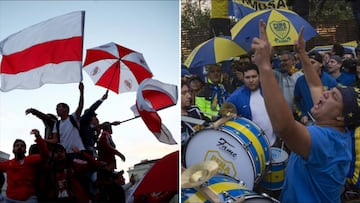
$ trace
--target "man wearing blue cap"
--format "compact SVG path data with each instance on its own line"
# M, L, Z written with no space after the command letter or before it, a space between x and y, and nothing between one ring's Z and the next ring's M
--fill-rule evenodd
M314 125L310 126L305 126L295 120L290 109L286 108L287 104L278 86L275 78L272 73L272 67L270 63L272 47L267 37L266 32L265 24L262 19L259 26L260 36L253 39L252 47L255 51L255 57L254 61L258 66L260 70L261 80L263 87L263 94L267 111L276 134L281 138L292 152L288 161L286 170L285 179L280 198L281 203L292 202L341 202L341 195L349 169L351 160L351 136L350 129L360 125L360 90L353 87L335 88L324 92L319 76L312 67L309 58L305 49L305 42L303 38L303 27L300 32L299 38L295 43L295 50L302 64L305 76L309 86L314 105L311 111L315 121Z

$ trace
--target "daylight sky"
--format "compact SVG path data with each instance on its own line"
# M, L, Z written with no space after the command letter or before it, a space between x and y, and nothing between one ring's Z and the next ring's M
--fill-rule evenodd
M84 62L86 50L110 42L114 42L142 53L156 80L170 84L179 85L180 78L179 39L179 1L0 1L0 41L12 34L30 26L60 15L76 11L85 10L85 16L83 58ZM24 139L29 147L35 138L29 134L31 129L36 128L43 134L43 122L33 115L25 115L25 110L31 107L46 113L56 114L55 107L60 101L69 104L71 113L77 108L79 97L78 83L70 84L46 84L39 89L27 90L14 90L7 92L0 92L0 150L9 154L13 159L12 144L16 138ZM179 149L180 139L180 100L177 105L158 112L167 127L171 132L179 145L169 145L160 143L148 129L140 118L129 121L113 128L113 138L118 150L127 157L124 163L117 157L117 170L125 170L142 160L158 159L169 153ZM122 121L134 117L130 108L135 102L136 96L135 92L116 94L110 91L108 98L96 111L100 122L107 121ZM84 110L104 95L106 89L95 85L83 70L83 81L85 88L84 97L85 95Z

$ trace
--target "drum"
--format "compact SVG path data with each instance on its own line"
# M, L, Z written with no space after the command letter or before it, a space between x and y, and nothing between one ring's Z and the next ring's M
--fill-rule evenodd
M244 202L249 203L253 202L256 203L266 203L279 202L276 200L266 195L260 195L250 190L248 190L240 183L233 178L222 174L217 174L211 178L199 188L207 187L210 190L217 195L221 202L229 203L234 202L243 196L245 198ZM181 203L208 203L212 202L205 197L201 192L193 188L185 188L187 189L182 189L181 194Z
M266 169L270 163L271 155L271 149L268 141L263 131L256 124L249 120L244 118L235 118L225 123L219 130L205 129L198 132L187 141L184 151L184 161L185 167L190 167L195 164L208 160L213 160L217 162L219 166L218 173L225 174L238 180L243 181L248 189L253 189L254 184L259 182L264 174L265 176Z
M285 174L285 170L287 163L289 157L287 152L282 149L276 147L272 147L271 149L272 153L272 159L270 167L270 169L264 177L262 181L261 180L261 184L265 189L272 190L281 190L284 182Z

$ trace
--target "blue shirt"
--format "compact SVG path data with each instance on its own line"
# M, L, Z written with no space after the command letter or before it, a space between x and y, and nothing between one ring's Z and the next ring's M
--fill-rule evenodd
M336 79L337 82L344 86L348 86L352 83L356 81L356 77L355 74L348 73L343 71L344 72L341 72L340 76L337 78Z
M294 93L294 101L297 114L298 112L300 113L301 111L301 117L306 115L307 117L307 112L311 112L310 111L314 104L313 103L310 90L304 75L298 78L295 84ZM325 90L327 90L337 86L337 82L332 76L325 72L323 72L320 78Z
M244 117L250 120L252 120L252 116L250 106L250 100L251 92L249 88L244 85L235 90L227 99L226 102L230 102L230 103L234 104L237 110L237 115Z
M342 133L330 127L308 126L308 128L311 138L311 147L309 156L307 161L295 153L291 153L286 170L285 179L280 199L282 203L290 202L291 203L299 202L304 203L308 203L341 202L341 192L344 185L346 176L349 170L351 158L351 139L350 132Z

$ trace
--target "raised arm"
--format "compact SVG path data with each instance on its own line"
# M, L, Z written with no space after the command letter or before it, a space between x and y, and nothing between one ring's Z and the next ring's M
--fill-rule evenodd
M83 108L84 104L84 86L82 82L79 83L80 96L78 106L75 112L77 116L77 118L80 118Z
M323 91L323 86L319 76L315 69L314 69L312 65L305 49L305 41L303 37L304 28L302 26L300 33L299 38L295 43L294 48L301 62L304 74L310 90L312 98L314 104L318 103L318 102Z
M32 108L28 108L30 109L26 109L25 114L28 115L30 113L34 115L40 119L44 121L45 120L49 119L49 116L48 115L44 113L39 111L39 110Z
M274 130L277 136L281 137L290 149L294 152L305 158L307 158L309 154L311 141L309 133L306 127L296 121L293 116L292 112L287 103L280 89L273 73L270 61L272 51L272 47L267 37L265 24L263 20L260 20L259 26L260 34L259 38L255 37L252 43L252 48L255 52L254 61L258 67L260 72L260 77L263 93L266 108Z
M43 160L47 160L49 157L49 151L47 146L45 142L42 138L39 133L39 130L35 129L33 129L30 134L33 134L35 136L36 140L35 140L38 145L39 145L40 153L41 156Z
M103 101L107 99L108 93L108 91L106 91L106 92L102 97L102 98L98 100L94 103L86 110L85 111L83 115L84 118L84 116L86 117L97 110L97 108L101 105Z

